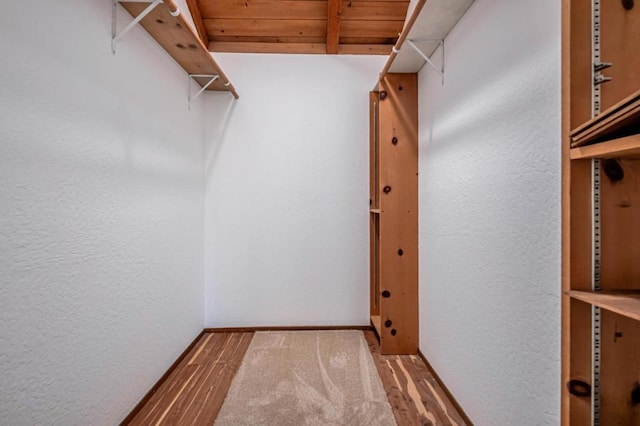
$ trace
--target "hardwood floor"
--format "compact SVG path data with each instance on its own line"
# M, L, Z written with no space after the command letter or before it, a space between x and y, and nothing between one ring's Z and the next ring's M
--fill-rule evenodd
M373 331L364 331L365 336L395 416L398 425L465 425L472 424L464 419L463 414L458 411L436 379L431 373L419 356L411 355L381 355L379 343Z
M233 379L242 361L253 336L253 332L214 332L203 334L201 338L129 423L131 425L212 425L217 417ZM418 356L393 356L380 354L378 341L373 331L365 330L364 334L388 397L398 425L463 425L468 424L422 361Z
M228 390L253 336L252 331L243 333L206 333L150 399L128 424L133 425L212 425L221 407Z

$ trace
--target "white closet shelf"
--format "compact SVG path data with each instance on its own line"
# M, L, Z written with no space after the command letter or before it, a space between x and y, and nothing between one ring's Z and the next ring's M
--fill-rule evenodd
M419 0L406 23L400 36L380 75L380 81L388 73L414 73L419 71L427 61L423 57L431 57L450 31L457 23L475 0ZM405 43L408 39L421 51L419 52L408 43Z

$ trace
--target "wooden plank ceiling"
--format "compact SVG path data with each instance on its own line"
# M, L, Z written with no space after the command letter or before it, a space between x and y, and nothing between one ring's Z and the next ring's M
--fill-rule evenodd
M200 37L211 52L336 54L389 54L403 27L409 2L404 0L359 1L335 0L187 0Z

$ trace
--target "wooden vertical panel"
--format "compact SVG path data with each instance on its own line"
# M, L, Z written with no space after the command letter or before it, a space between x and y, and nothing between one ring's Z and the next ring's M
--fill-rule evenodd
M638 361L640 357L640 322L603 310L602 315L601 397L601 425L640 425L640 365Z
M418 107L417 74L388 74L381 83L379 110L380 193L380 269L381 313L383 326L381 336L381 350L383 354L416 354L418 347L418 128Z
M591 0L563 0L562 5L562 202L562 325L561 421L563 425L578 424L589 424L591 416L591 398L571 395L567 386L570 380L580 380L591 383L591 306L581 302L571 300L567 293L572 289L591 290L591 242L592 238L591 191L591 170L590 161L570 161L570 131L591 118L592 66L591 35L592 29Z
M379 170L378 132L379 100L378 92L371 91L370 96L370 159L369 163L370 167L370 207L374 209L379 208L378 178Z
M568 39L564 41L566 52L563 59L564 67L563 73L569 81L565 82L570 88L569 109L570 107L568 121L572 130L591 118L592 110L591 102L592 84L592 33L591 0L566 0L565 5L571 4L571 6L565 6L565 15L569 15L570 25L566 32Z
M601 5L601 61L612 63L612 67L605 70L601 73L613 80L602 84L602 106L603 110L615 104L640 88L640 56L638 52L640 44L640 5L637 0L629 11L622 5L626 2L620 0L602 0ZM625 1L632 5L634 2Z
M601 273L602 289L607 290L640 290L640 159L622 159L620 160L602 160L601 195L601 214L602 236ZM616 175L618 166L623 175Z
M591 306L574 300L571 304L566 293L570 289L591 290L592 270L591 264L592 226L591 189L591 160L572 161L569 177L572 185L564 184L569 193L568 205L571 221L564 224L569 226L567 238L569 250L564 252L565 269L563 303L563 321L564 319L563 346L564 354L562 388L564 414L568 416L570 411L572 424L591 421L590 397L580 397L569 394L567 386L570 380L579 380L591 383ZM567 418L564 424L569 424ZM567 139L564 147L568 146Z
M378 210L378 172L379 168L378 153L378 103L379 101L377 92L372 91L369 98L370 106L370 150L369 148L370 158L369 164L370 168L370 197L369 201L370 209ZM377 213L370 213L370 316L380 316L379 295L379 214Z
M380 316L380 294L379 290L380 286L380 254L379 231L379 214L375 213L371 213L370 216L370 316Z
M563 424L580 425L587 425L591 423L591 396L578 396L569 394L568 389L568 384L570 380L578 380L587 383L591 386L591 355L592 351L591 340L592 333L591 320L592 306L577 300L570 300L570 316L569 335L571 347L569 358L570 366L570 374L562 384L562 389L563 395L567 400L570 416L570 422Z

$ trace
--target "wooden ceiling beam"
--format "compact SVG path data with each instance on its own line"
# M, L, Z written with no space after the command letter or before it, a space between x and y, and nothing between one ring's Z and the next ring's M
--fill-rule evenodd
M219 41L211 41L208 47L209 51L214 52L255 53L294 54L325 54L327 50L325 43L288 43L266 42L241 42ZM393 44L339 44L337 54L358 55L386 55L390 54Z
M211 41L208 46L209 52L223 52L246 53L274 53L297 54L326 54L326 47L324 43L288 43L236 42Z
M201 13L198 2L198 0L186 0L191 15L197 30L198 35L205 46L207 46L209 42L208 36Z
M339 45L338 54L359 55L389 55L392 50L393 44L343 44L345 43Z
M326 54L338 54L338 49L340 33L340 22L341 0L327 0L327 22L326 45Z

